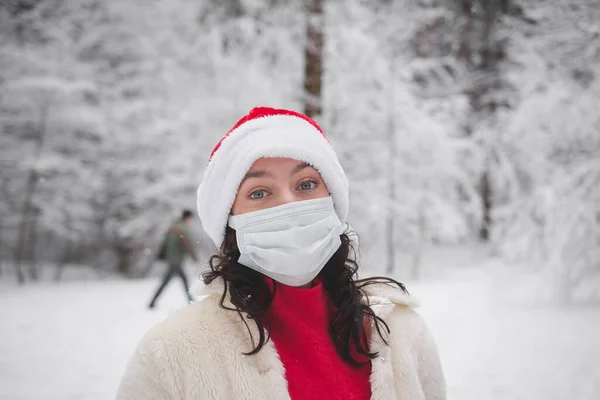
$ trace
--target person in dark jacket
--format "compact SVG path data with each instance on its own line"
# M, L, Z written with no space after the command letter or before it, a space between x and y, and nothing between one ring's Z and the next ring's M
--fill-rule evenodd
M167 232L163 245L164 259L167 263L168 267L161 284L156 292L149 305L149 309L154 307L158 298L173 276L179 276L183 283L185 291L189 301L192 301L189 291L188 281L183 268L183 262L186 253L197 262L197 258L189 232L188 227L193 218L193 213L189 210L184 210L181 218L172 225Z

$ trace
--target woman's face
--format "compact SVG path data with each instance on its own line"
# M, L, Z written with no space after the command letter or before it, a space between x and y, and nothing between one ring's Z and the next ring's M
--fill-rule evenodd
M287 158L261 158L254 163L242 181L232 208L232 216L273 207L292 202L327 197L329 193L319 173L307 163Z

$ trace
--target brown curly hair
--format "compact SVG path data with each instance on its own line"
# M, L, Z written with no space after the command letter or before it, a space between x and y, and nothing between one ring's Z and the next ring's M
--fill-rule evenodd
M329 324L329 330L338 354L347 362L356 365L361 363L354 358L351 351L354 347L355 353L373 360L378 354L369 351L365 340L364 323L366 318L371 319L378 334L386 344L390 330L385 321L376 315L369 305L360 301L367 296L363 288L369 285L380 283L396 286L407 293L405 286L401 283L389 278L379 277L357 280L358 265L356 261L356 252L348 231L340 235L341 243L339 248L326 264L320 274L323 285L335 310ZM264 324L270 332L270 321L265 316L276 294L277 282L271 287L260 273L238 263L240 253L237 246L235 230L227 226L226 234L219 253L209 258L210 269L201 275L206 285L219 278L225 283L220 302L221 307L239 314L254 342L250 328L243 315L255 323L259 333L258 342L252 350L242 354L249 355L257 354L269 339ZM228 293L234 308L224 305Z

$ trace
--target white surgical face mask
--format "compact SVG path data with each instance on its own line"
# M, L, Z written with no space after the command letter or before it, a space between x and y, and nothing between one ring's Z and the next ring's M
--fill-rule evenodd
M331 197L289 203L279 206L229 217L229 226L236 230L237 242L241 255L238 262L263 274L283 284L291 286L302 286L312 281L339 247L341 242L342 225L336 214Z

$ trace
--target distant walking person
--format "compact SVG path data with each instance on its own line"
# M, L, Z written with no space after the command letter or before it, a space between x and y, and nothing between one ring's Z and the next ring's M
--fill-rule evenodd
M167 232L159 258L163 259L167 262L168 267L161 284L149 305L149 308L154 308L156 301L173 276L178 275L183 281L185 291L189 301L193 301L188 291L189 291L188 281L183 268L183 263L186 252L197 262L196 255L188 229L189 224L193 218L193 213L189 210L184 210L181 218L172 225Z

